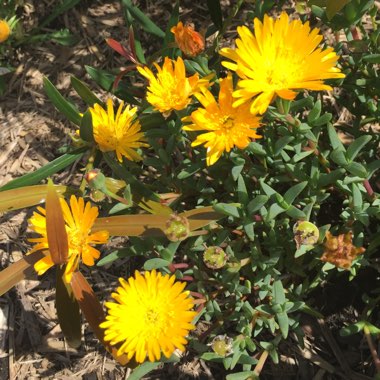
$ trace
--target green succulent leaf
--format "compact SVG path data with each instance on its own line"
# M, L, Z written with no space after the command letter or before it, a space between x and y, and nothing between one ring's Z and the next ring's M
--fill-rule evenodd
M160 38L165 38L165 34L148 16L137 7L133 5L132 1L130 0L122 0L122 3L131 14L136 21L140 24L143 29L152 34Z
M356 139L351 144L348 148L346 154L347 160L351 161L355 159L356 157L364 147L367 144L372 140L372 136L368 135L363 135Z
M103 102L92 92L86 84L74 76L72 76L71 79L71 83L73 87L78 94L81 98L87 105L92 107L94 104L98 104L105 108L105 106Z
M57 109L65 115L70 121L79 126L81 122L81 117L79 112L75 106L64 98L50 81L45 77L43 79L44 89L47 95Z

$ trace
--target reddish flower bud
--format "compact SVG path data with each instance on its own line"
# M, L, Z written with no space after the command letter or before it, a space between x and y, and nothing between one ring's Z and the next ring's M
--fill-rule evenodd
M194 57L200 54L204 50L205 46L204 38L199 33L195 31L193 27L189 25L185 25L180 21L177 25L171 28L171 32L174 34L176 43L181 51L186 55L190 57Z

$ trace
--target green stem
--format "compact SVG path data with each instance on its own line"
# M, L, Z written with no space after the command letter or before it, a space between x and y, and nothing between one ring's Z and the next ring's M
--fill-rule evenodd
M95 145L94 145L91 150L90 155L87 162L85 169L85 174L86 174L93 169L96 152L97 149ZM86 187L87 182L84 175L81 182L80 186L80 190L83 195Z
M220 40L223 36L227 29L230 25L232 20L236 15L238 12L244 1L242 0L238 0L235 6L229 16L223 23L222 27L214 41L213 45L208 49L207 50L207 55L210 55L210 52L217 51L219 48L219 42Z

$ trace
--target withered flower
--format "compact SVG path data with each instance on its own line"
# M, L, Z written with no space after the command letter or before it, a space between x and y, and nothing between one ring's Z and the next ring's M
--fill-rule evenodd
M339 268L346 269L350 269L353 261L358 255L364 253L365 249L362 247L355 247L352 242L352 231L337 236L333 236L328 230L326 233L326 240L324 244L325 250L321 258L322 261L331 263L332 264Z

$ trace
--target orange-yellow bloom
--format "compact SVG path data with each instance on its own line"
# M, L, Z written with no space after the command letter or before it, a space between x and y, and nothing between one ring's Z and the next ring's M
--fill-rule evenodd
M7 21L0 19L0 43L1 43L7 40L11 32L10 26L9 25Z
M318 47L323 38L319 33L319 29L311 29L308 21L304 24L299 20L290 21L288 16L284 11L279 19L275 20L265 14L263 23L258 19L254 18L254 35L245 25L236 28L240 37L236 41L236 49L226 48L222 49L220 54L235 62L223 61L224 66L236 72L239 77L238 88L233 95L235 99L234 108L246 102L251 102L251 112L263 114L273 99L277 96L290 100L294 99L297 94L294 90L305 89L319 91L333 89L328 85L324 84L324 79L339 78L345 78L344 74L336 66L338 57L332 48L322 49Z
M180 282L175 282L175 276L163 275L153 270L142 275L136 270L135 277L131 277L127 280L120 278L120 286L112 296L116 302L107 302L108 313L105 321L99 326L105 329L105 340L114 345L120 344L117 355L126 354L130 360L134 355L138 363L144 362L147 355L150 362L160 360L161 352L168 358L172 355L176 348L184 352L187 342L185 338L194 327L192 321L196 314L192 309L194 301L189 296L189 291L184 291L186 283Z
M83 198L76 198L73 194L70 199L70 208L64 199L60 199L69 244L68 259L65 270L65 282L70 283L72 274L78 267L80 261L89 266L93 266L95 260L99 258L100 252L91 245L96 244L105 244L108 240L110 234L106 231L99 231L91 234L91 229L98 215L98 211L97 207L91 207L90 202L84 203ZM49 250L46 227L46 212L44 208L38 206L37 210L29 220L29 226L31 230L41 235L41 237L28 239L31 243L36 243L32 249L28 254L40 250ZM40 275L54 265L51 256L49 255L35 263L34 267L38 274Z
M178 111L183 109L190 103L192 95L199 90L200 85L208 85L208 81L200 80L197 73L190 77L186 77L186 72L184 62L180 56L176 61L170 59L166 56L162 68L156 63L154 64L157 70L156 77L148 67L137 67L139 73L149 80L147 96L147 101L154 106L155 109L167 116L174 110Z
M192 144L193 147L204 143L207 150L207 165L213 165L220 157L224 151L228 152L235 146L243 150L254 139L262 137L255 132L259 126L260 118L250 113L250 108L248 104L244 104L234 108L232 95L233 91L233 86L232 75L228 74L226 78L220 80L219 103L217 103L214 97L209 90L204 89L201 94L195 95L204 108L199 108L188 117L181 119L186 122L194 123L183 127L184 130L193 131L206 131L206 133L200 134Z
M141 126L139 121L135 117L137 111L137 107L131 108L128 104L123 112L124 102L121 102L115 116L112 99L108 99L107 104L107 110L103 109L99 104L94 104L94 108L89 108L92 116L93 132L94 138L98 145L100 150L104 152L115 151L117 158L121 163L123 156L132 161L138 161L142 159L135 149L149 146L144 141L144 135L141 131Z
M204 50L205 46L204 38L197 32L195 31L193 27L189 25L184 25L180 20L177 25L171 28L171 32L174 34L175 40L180 50L186 55L190 57L194 57L200 54Z

